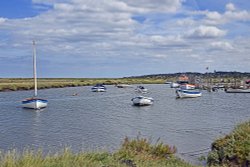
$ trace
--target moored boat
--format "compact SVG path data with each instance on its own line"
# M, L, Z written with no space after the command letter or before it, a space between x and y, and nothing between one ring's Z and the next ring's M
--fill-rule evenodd
M250 93L250 89L238 89L228 88L230 89L225 89L225 92L228 93Z
M176 96L179 98L190 98L199 97L203 94L199 91L197 90L190 90L176 89Z
M41 109L46 107L48 102L48 101L44 99L37 98L33 97L35 98L29 98L22 101L22 105L24 108L37 109Z
M137 86L137 88L135 90L136 92L141 93L147 93L148 92L148 88L147 90L144 86Z
M132 86L128 84L117 84L116 87L119 88L131 88Z
M177 88L181 85L175 82L171 82L170 85L171 88Z
M91 88L92 92L106 92L106 88L107 89L103 84L96 84L95 86Z
M38 109L45 108L47 105L48 101L44 99L38 98L37 97L37 83L36 66L36 54L35 41L33 41L33 70L34 86L34 97L25 99L26 100L22 100L22 107L25 108L34 109Z
M133 105L138 106L143 106L152 105L154 101L154 99L150 97L138 96L131 99L131 100L133 103Z

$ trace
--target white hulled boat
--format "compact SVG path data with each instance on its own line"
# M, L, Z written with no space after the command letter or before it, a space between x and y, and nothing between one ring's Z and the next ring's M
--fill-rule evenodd
M181 85L175 82L171 82L173 83L170 83L170 87L173 88L177 88Z
M136 92L141 93L147 93L148 92L148 88L147 90L144 86L137 86L137 88L135 90Z
M106 87L102 84L96 84L95 86L91 88L92 92L106 92Z
M199 91L197 90L188 90L180 89L176 89L176 94L178 98L190 98L199 97L203 94Z
M24 108L37 109L45 108L47 105L48 101L44 99L38 98L37 97L37 83L36 66L36 54L35 41L33 41L33 69L34 85L34 97L30 98L28 98L22 101L22 105Z
M131 99L131 100L133 103L133 105L140 106L144 106L153 104L154 100L154 99L150 97L138 96Z
M130 88L134 86L127 84L126 84L117 84L116 87L119 88Z
M47 102L47 100L34 97L30 98L28 98L22 101L22 105L24 108L37 109L41 109L47 107L48 100Z

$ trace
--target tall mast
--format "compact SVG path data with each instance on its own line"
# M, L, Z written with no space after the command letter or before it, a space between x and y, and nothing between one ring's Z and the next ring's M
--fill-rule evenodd
M33 39L33 70L34 84L34 95L36 98L37 94L37 82L36 67L36 51L35 42Z

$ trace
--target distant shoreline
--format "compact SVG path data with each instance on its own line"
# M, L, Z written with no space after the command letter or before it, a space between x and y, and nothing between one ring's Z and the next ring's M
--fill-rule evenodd
M132 78L123 78L105 79L99 78L101 79L83 78L59 78L61 79L55 78L51 78L49 79L45 78L41 78L39 79L38 80L38 89L60 88L68 87L89 86L94 85L98 83L101 83L106 85L127 84L164 84L165 80L163 79L152 79ZM34 88L33 83L33 79L29 78L1 78L0 81L0 92L16 91L23 90L31 90Z
M193 79L193 82L198 80L202 83L218 84L239 85L243 82L250 79L250 73L232 72L227 72L201 73L187 72L185 73L161 74L156 74L139 76L135 76L120 78L38 78L38 89L61 88L67 87L88 86L94 85L100 83L107 85L126 84L163 84L167 81L173 82L177 81L179 76L183 74ZM34 86L33 85L33 78L0 78L0 92L14 91L21 90L32 90Z

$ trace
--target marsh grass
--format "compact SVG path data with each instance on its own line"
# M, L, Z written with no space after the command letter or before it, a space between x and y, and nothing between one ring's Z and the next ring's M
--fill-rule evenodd
M106 85L114 85L123 83L126 84L159 84L164 83L164 79L152 79L132 78L81 78L49 78L51 79L43 78L39 78L38 81L38 89L59 88L67 87L88 86L94 85L98 83L102 83ZM0 79L0 91L8 91L25 90L29 90L34 88L33 81L32 79L28 79L28 78L24 79L20 78L6 79L1 78L3 79Z
M132 139L125 138L125 139L120 149L113 153L103 152L97 152L87 153L81 152L76 154L72 153L70 149L66 148L62 151L58 153L54 154L50 154L44 155L41 150L35 151L30 150L26 150L21 153L15 150L6 152L6 153L1 152L0 157L0 167L191 167L193 166L182 161L174 156L176 149L162 143L151 144L147 139L142 138Z

